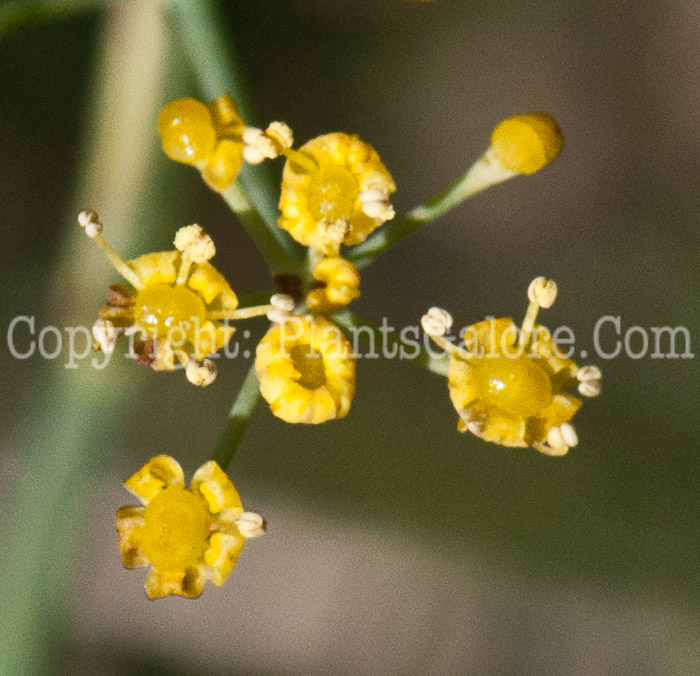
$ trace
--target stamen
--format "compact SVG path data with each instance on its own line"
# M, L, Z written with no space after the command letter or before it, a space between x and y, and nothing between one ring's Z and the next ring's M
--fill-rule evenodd
M103 227L99 219L97 212L88 209L80 212L78 216L78 222L80 226L84 228L87 236L91 239L96 242L114 268L136 289L140 290L144 288L144 284L132 268L127 265L109 243L103 238L101 234Z
M578 442L578 436L575 429L571 423L563 423L560 427L561 432L564 443L569 447L573 447L577 446Z
M430 337L444 336L453 324L453 318L446 310L436 307L432 307L428 311L421 319L421 323L424 330Z
M363 213L371 218L379 218L385 221L393 219L396 214L389 200L389 194L386 189L370 188L359 193L358 197L362 205L362 209Z
M519 342L523 349L527 347L531 338L537 316L540 308L550 308L554 303L557 296L557 285L553 280L542 277L538 277L531 282L528 289L528 296L530 303L521 327L520 333Z
M174 246L193 262L199 264L209 261L216 254L216 249L212 239L201 226L194 224L179 229L176 234L174 242Z
M266 315L276 308L272 305L266 305L262 306L258 306L233 310L211 311L206 314L207 318L213 320L238 320L251 318Z
M579 379L578 391L582 396L591 397L598 396L602 390L602 374L599 368L592 365L581 367L575 376Z
M258 537L266 533L266 524L262 516L256 513L245 511L235 520L236 525L241 535L248 539Z
M291 296L284 294L275 294L269 299L273 309L267 313L267 318L273 323L282 323L290 319L291 314L295 307L295 301Z
M538 442L532 445L535 449L544 454L554 457L560 457L566 455L570 448L578 445L578 436L573 426L569 423L564 423L560 426L551 428L547 434L546 443Z
M185 369L186 376L189 382L200 387L205 387L213 383L217 376L217 368L215 363L210 359L204 359L201 363L193 359L187 362Z
M433 341L437 345L442 349L451 354L462 351L443 337L451 327L453 323L453 318L448 312L441 308L433 307L421 318L421 324L423 329Z
M286 149L291 149L294 140L292 131L286 123L278 121L273 121L267 128L264 133L270 139L274 145L278 155L283 154Z

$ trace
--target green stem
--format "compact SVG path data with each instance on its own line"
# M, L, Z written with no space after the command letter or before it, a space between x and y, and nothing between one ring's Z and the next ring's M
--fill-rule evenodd
M436 356L421 348L415 340L407 340L401 336L396 334L392 326L381 327L347 310L333 315L333 320L341 327L357 335L368 344L370 335L373 347L379 345L382 352L404 360L408 360L422 367L431 372L443 377L447 375L449 361L446 356Z
M494 162L487 151L469 170L437 195L426 202L410 210L403 218L390 222L378 230L364 242L350 249L346 257L361 269L369 265L385 252L412 233L455 208L463 202L491 186L513 177L515 173L504 169Z
M231 408L226 426L220 438L212 457L221 467L224 471L228 468L249 424L252 415L261 399L258 381L254 364L252 364L244 380L240 390Z
M117 414L139 395L131 380L95 372L87 362L78 369L69 369L55 363L45 363L33 378L31 416L15 442L22 471L16 473L12 503L5 506L6 517L0 525L2 621L0 625L0 675L25 676L56 672L56 651L47 639L56 637L63 645L72 632L70 624L76 589L80 585L79 572L86 560L85 541L78 541L90 516L89 499L91 482L110 456L105 453L123 425L117 424ZM76 190L66 221L66 228L44 309L53 326L72 326L74 306L94 295L95 268L86 252L90 248L74 219L79 209L92 204L112 215L110 220L133 224L145 221L146 195L150 159L156 150L148 120L153 120L164 81L161 64L166 62L165 43L156 5L140 3L116 3L106 15L92 80L92 98L80 104L89 116L81 164L72 183ZM115 238L125 249L140 237L140 227L116 229ZM113 111L128 100L128 111L116 116Z
M216 3L212 0L170 0L172 14L179 36L203 95L209 101L225 93L231 94L235 100L244 120L250 125L255 125L255 119L232 42L230 33ZM245 195L248 205L246 211L257 210L257 221L269 230L272 240L276 241L280 256L285 255L292 263L303 257L303 250L282 230L277 226L277 201L278 194L267 163L256 166L245 164L240 176L238 190Z
M269 228L250 200L238 181L227 188L222 194L223 198L242 223L253 241L265 258L273 274L283 273L292 274L301 272L304 268L304 250L294 243L294 255L290 257L288 248L282 244L276 234L284 232L275 225L273 231Z

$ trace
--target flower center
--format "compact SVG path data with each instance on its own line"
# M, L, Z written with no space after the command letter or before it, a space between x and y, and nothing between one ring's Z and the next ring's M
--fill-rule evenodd
M309 188L309 208L316 220L326 219L330 222L334 222L341 218L351 218L354 202L358 192L358 185L355 176L343 166L331 165L322 168L313 174Z
M170 339L178 343L185 340L194 342L196 326L202 327L206 319L206 310L204 302L198 294L183 286L170 286L166 284L155 284L147 286L139 292L136 298L134 316L136 322L147 332L149 336Z
M301 375L298 381L301 386L311 390L313 390L325 384L326 380L325 374L324 361L321 354L307 345L296 345L290 349L290 355L294 365Z
M481 397L485 404L497 407L512 418L527 418L538 414L549 405L552 399L551 379L541 365L534 359L524 355L513 359L503 356L492 358L484 357L479 369Z
M144 515L145 522L141 546L144 553L155 568L164 571L179 571L195 564L202 556L206 548L206 540L209 532L210 518L206 503L203 498L180 486L170 486L159 493L147 504Z

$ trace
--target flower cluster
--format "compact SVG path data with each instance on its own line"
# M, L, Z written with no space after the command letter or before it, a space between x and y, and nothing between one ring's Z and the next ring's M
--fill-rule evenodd
M205 182L224 197L239 194L235 182L243 164L285 157L279 201L278 238L290 237L308 249L302 269L292 280L293 295L272 294L269 304L242 309L229 283L210 262L216 251L213 241L199 225L183 226L174 237L174 250L145 254L125 263L103 237L101 221L95 211L82 211L78 220L127 283L113 284L93 330L96 348L111 352L121 331L132 339L133 358L159 372L184 368L188 380L199 387L213 383L217 370L210 356L227 345L236 328L230 323L265 314L272 324L256 346L255 369L260 391L275 416L288 423L318 424L347 416L355 393L355 354L333 317L360 296L360 273L342 247L376 247L378 229L396 216L390 199L397 186L374 148L355 135L338 132L318 136L295 150L292 132L284 122L273 122L264 130L246 126L230 96L225 95L208 104L189 98L174 100L161 111L158 126L164 151L172 160L198 168ZM448 385L450 397L459 416L458 429L507 447L532 447L547 455L564 455L578 440L570 421L582 402L568 391L576 386L581 395L594 396L600 392L601 373L595 366L580 367L560 354L547 329L535 323L538 310L555 302L556 284L540 277L529 288L530 305L520 329L508 318L478 322L467 329L460 347L445 338L453 320L446 311L433 307L421 320L425 332L449 354ZM156 456L124 483L143 505L121 508L116 517L123 563L128 568L151 565L145 586L149 598L175 594L191 597L200 595L206 578L221 586L230 572L246 540L264 532L262 517L243 510L237 491L220 466L210 460L195 473L190 489L185 489L182 469L172 457ZM494 129L489 147L464 176L435 200L413 210L405 223L393 223L395 240L402 229L427 220L439 199L452 206L477 192L518 175L534 174L560 153L564 141L557 123L545 113L529 113L504 120Z

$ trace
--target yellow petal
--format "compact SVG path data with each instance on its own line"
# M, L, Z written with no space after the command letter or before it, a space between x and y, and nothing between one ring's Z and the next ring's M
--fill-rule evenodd
M137 472L124 482L124 486L141 501L144 505L148 503L150 499L163 489L174 484L184 484L184 473L178 462L172 457L165 455L160 455L152 458Z
M199 597L203 590L205 581L204 564L190 567L182 571L169 572L159 571L153 568L149 571L145 584L146 592L149 598L153 599L171 595L179 595L191 598Z
M121 552L123 565L127 568L138 568L148 565L148 560L140 549L140 530L144 524L144 507L140 507L126 506L119 509L116 515L116 527L118 535L120 552Z
M199 493L205 499L212 514L218 514L224 510L233 511L237 515L243 511L239 495L235 487L226 474L215 461L208 461L197 470L192 481L191 488L193 493Z
M174 284L177 275L176 262L180 255L178 251L166 251L160 252L145 254L127 263L136 273L146 287L153 284Z
M222 307L215 309L235 309L238 303L237 298L224 277L209 262L196 265L188 280L188 286L201 295L207 305L211 305L215 298L221 294L222 296Z
M235 565L246 540L236 530L229 533L217 532L212 535L209 542L209 547L204 555L204 561L207 567L206 572L207 577L217 586L222 586Z

